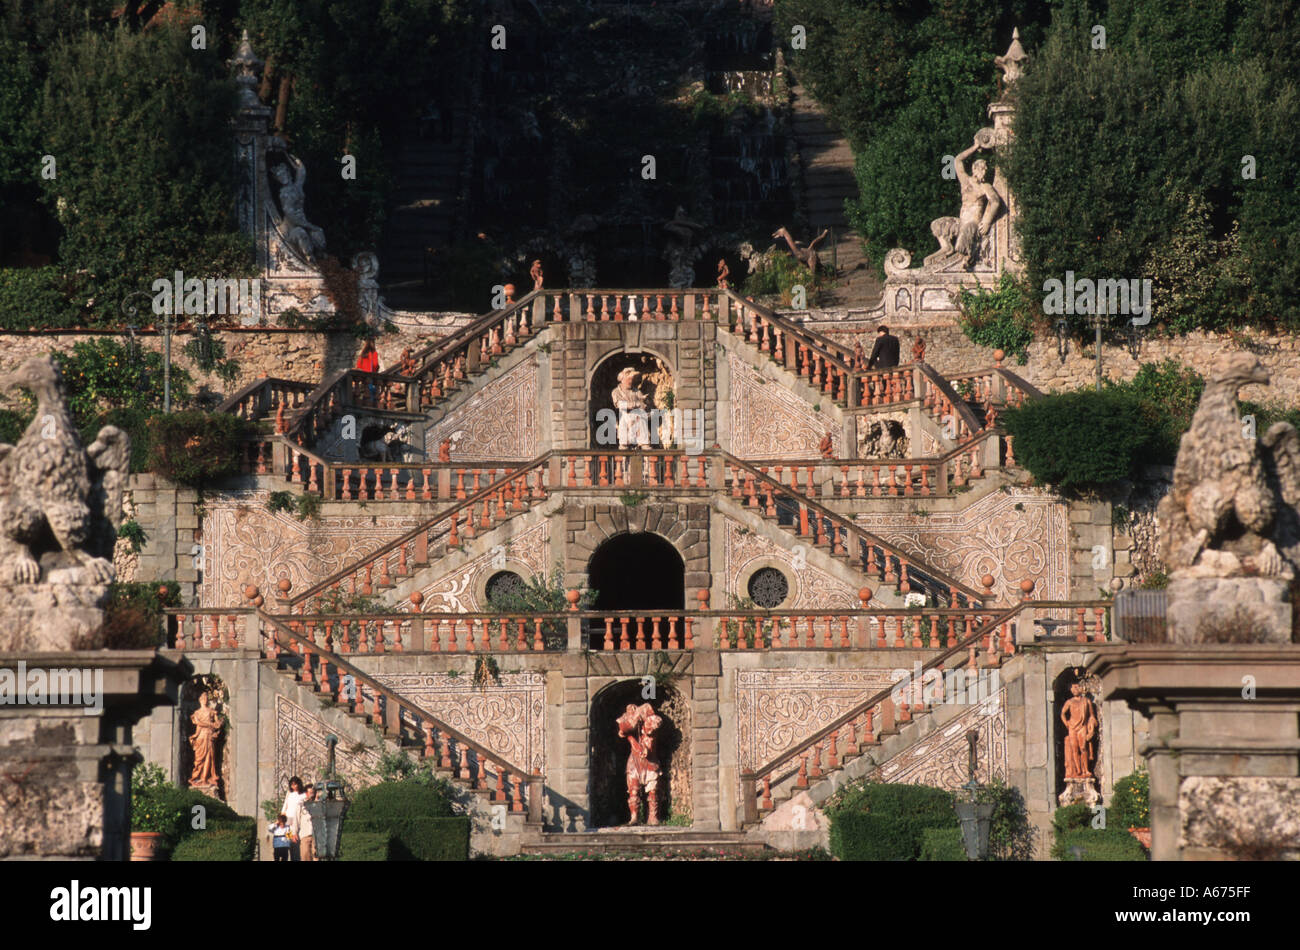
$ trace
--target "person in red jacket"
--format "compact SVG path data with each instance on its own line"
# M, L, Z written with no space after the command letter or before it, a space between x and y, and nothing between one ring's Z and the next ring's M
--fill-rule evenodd
M379 372L379 360L375 346L372 341L367 341L363 348L357 363L357 369L366 372Z

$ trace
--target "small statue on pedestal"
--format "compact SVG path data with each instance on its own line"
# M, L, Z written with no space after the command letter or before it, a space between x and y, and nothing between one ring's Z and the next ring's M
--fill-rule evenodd
M199 696L200 707L190 716L195 730L189 741L194 754L194 764L188 781L191 788L215 790L219 786L220 775L217 763L216 744L222 725L222 717L209 707L209 694L205 692Z
M625 713L617 719L617 727L620 738L627 738L631 746L626 768L630 824L634 825L639 823L638 815L641 789L645 789L647 796L647 821L649 825L658 825L658 787L659 765L655 750L656 738L655 734L662 724L662 718L657 715L651 705L646 703L638 707L628 703Z
M1097 730L1097 719L1091 699L1086 696L1082 682L1076 682L1071 685L1071 698L1063 704L1060 717L1067 730L1064 743L1066 789L1059 798L1060 804L1065 805L1080 801L1091 805L1100 800L1092 767L1095 762L1093 743Z

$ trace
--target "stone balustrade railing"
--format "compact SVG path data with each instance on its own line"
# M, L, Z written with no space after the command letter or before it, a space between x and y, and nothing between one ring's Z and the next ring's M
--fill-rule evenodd
M917 564L914 558L865 530L860 526L750 464L724 452L717 452L731 474L731 497L740 503L834 556L843 556L869 577L888 585L895 585L903 595L913 590L926 594L935 605L971 606L984 600L985 596L942 571Z
M959 671L974 673L982 668L995 667L1017 651L1017 643L1027 638L1019 635L1015 620L1031 621L1043 610L1101 610L1094 629L1082 628L1079 643L1106 639L1101 624L1111 602L1039 602L1031 600L1034 582L1027 579L1021 585L1024 601L996 614L920 665L920 676L875 693L808 737L803 738L766 763L745 767L740 776L743 819L746 824L758 821L761 814L773 809L772 787L790 781L795 789L809 788L810 781L841 767L843 751L873 745L925 712L931 704L944 701L944 691L951 679L944 674Z
M382 613L323 612L279 615L277 619L304 640L337 654L559 652L588 649L596 651L693 650L699 647L743 651L776 649L795 650L946 649L964 643L977 629L985 632L980 649L994 650L989 621L1000 612L994 608L945 609L941 608L885 609L867 607L873 591L863 588L858 608L834 610L710 610L707 591L698 591L699 609L626 611L573 610L529 613L421 611L424 598L418 590L409 597L409 609ZM264 633L259 621L260 593L250 585L245 592L253 606L246 608L168 608L168 645L190 653L257 648ZM1053 639L1081 643L1102 642L1109 638L1109 602L1036 601L1015 607L1015 614L1031 629ZM1014 624L1003 632L1017 642ZM984 578L991 596L992 576Z
M257 421L273 416L283 407L286 413L297 410L303 406L312 392L316 389L316 384L272 377L262 377L248 384L222 402L216 411L231 413L250 421Z
M527 812L529 821L540 822L542 818L544 780L541 774L519 766L468 737L381 683L343 658L310 639L281 620L256 609L262 628L261 648L264 654L278 663L286 659L299 682L334 701L352 713L370 718L401 745L405 738L423 738L423 758L476 789L488 790L493 803L508 803L514 813Z

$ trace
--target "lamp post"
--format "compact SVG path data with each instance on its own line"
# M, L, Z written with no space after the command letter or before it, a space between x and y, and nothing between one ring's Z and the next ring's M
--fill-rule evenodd
M969 860L985 860L988 856L991 819L994 806L992 802L982 803L976 802L976 794L981 786L976 780L978 732L974 730L967 733L969 748L968 762L969 780L961 787L968 792L968 800L954 804L961 826L964 847Z
M1093 318L1095 328L1096 350L1096 390L1100 393L1102 386L1102 330L1104 314L1096 314Z
M313 830L316 838L317 854L320 860L337 860L342 822L347 805L343 783L338 780L335 769L335 748L338 741L337 736L329 735L326 739L328 751L328 761L325 778L317 785L325 789L327 799L310 802L304 805L312 819Z
M1055 322L1055 329L1057 341L1057 352L1061 363L1064 364L1068 351L1068 335L1069 325L1067 320L1062 317Z

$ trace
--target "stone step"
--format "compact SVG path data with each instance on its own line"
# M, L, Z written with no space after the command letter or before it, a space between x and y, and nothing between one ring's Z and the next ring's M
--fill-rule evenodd
M752 840L743 832L693 831L689 828L659 827L632 831L625 826L590 832L560 833L547 832L540 835L540 840L522 845L522 852L530 854L556 854L572 852L634 852L653 853L667 851L707 851L716 850L758 852L768 849L764 843Z

